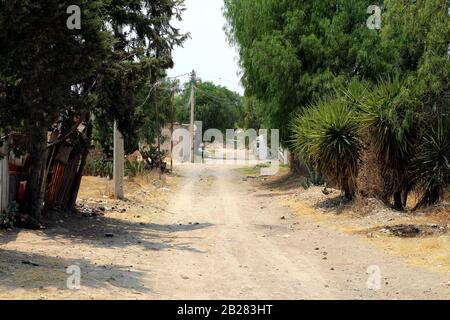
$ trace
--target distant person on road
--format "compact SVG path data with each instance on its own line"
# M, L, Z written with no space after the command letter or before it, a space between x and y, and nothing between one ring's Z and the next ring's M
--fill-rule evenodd
M202 162L204 162L204 156L205 148L205 144L202 142L200 145L200 149L202 157Z

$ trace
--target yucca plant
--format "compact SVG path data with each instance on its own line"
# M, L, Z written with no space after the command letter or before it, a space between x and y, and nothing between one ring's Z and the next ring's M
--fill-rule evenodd
M416 209L429 205L433 205L437 203L442 199L444 188L448 186L450 182L450 130L449 119L443 116L436 118L436 123L424 136L417 156L413 162L412 176L417 190L421 195L420 199L416 205Z
M346 197L350 199L354 197L356 186L356 179L358 171L358 164L362 147L358 133L358 122L354 109L346 105L342 99L332 99L334 100L322 101L300 112L294 120L291 126L293 133L292 145L295 151L299 154L314 167L315 167L324 175L327 180L336 182L344 193Z
M368 130L370 138L370 143L373 145L383 167L383 172L390 176L385 178L386 182L385 187L385 199L388 200L392 195L394 199L394 207L398 210L403 210L406 203L407 196L411 183L408 179L408 170L415 153L420 130L420 121L416 109L417 103L399 77L393 77L379 82L377 86L373 90L369 90L359 103L361 126L363 130Z

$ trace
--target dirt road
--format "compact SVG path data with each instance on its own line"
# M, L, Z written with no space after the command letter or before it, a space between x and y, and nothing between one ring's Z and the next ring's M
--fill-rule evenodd
M74 235L75 226L40 232L24 231L8 236L14 237L0 246L1 252L9 251L9 261L30 259L39 266L21 266L15 269L8 268L4 253L0 258L0 298L29 298L157 299L351 299L450 298L449 278L445 275L407 266L399 259L369 245L356 236L342 233L307 218L298 216L280 204L270 191L251 184L230 165L198 164L181 166L179 186L163 211L151 217L152 223L127 223L105 218L97 224L90 224ZM80 265L82 273L82 288L74 291L65 288L65 268L72 264ZM381 286L379 290L369 290L367 283L370 276L370 283ZM115 233L113 238L103 239L103 234L106 230ZM26 278L30 268L34 268L35 276ZM371 275L367 274L368 269L381 272Z
M184 170L186 176L176 198L168 210L174 214L161 220L173 224L200 223L184 231L176 232L179 243L188 242L191 250L176 250L169 254L163 254L154 262L155 270L162 264L165 269L157 273L155 284L161 297L182 298L294 299L377 298L449 298L450 289L445 277L406 267L394 258L370 248L357 238L324 228L315 222L301 219L284 207L280 206L268 190L262 190L251 186L229 166L206 165ZM378 266L381 272L381 290L367 290L368 275L366 270L371 266Z

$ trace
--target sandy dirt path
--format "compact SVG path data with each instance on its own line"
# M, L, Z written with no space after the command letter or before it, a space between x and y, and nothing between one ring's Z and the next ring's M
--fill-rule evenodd
M88 226L74 234L73 227L68 226L45 232L22 231L0 246L0 251L7 251L9 255L0 257L0 298L9 298L134 299L372 299L376 298L399 299L406 298L433 299L450 299L449 279L444 275L408 266L401 260L369 245L357 236L342 233L305 217L298 216L288 208L281 206L269 190L253 185L237 172L235 166L211 164L182 165L179 169L181 177L176 191L163 211L151 217L150 223L126 223L108 219ZM72 264L80 265L82 272L82 289L75 291L65 289L65 268ZM367 286L369 265L379 268L381 290L369 290ZM19 261L31 260L40 266L8 267L7 263L15 259ZM104 239L102 234L107 231L115 233L113 238ZM29 276L29 268L34 268L34 276Z

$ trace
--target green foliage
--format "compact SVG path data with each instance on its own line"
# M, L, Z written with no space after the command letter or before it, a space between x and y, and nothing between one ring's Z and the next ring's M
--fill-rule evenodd
M377 154L383 166L383 173L390 175L386 177L386 198L392 195L399 194L404 190L409 188L408 173L411 161L415 154L419 137L421 124L418 109L419 103L415 97L411 95L410 91L398 77L383 80L379 82L376 88L369 90L362 99L359 105L361 112L360 118L363 128L367 130L370 134L370 141L374 146ZM399 209L403 209L403 205L396 199L395 206Z
M47 136L48 130L66 110L70 109L79 113L89 108L91 100L88 96L96 81L95 76L100 70L110 51L112 37L104 27L105 23L103 12L104 0L79 0L76 4L81 8L82 22L81 30L68 30L66 22L68 18L67 9L74 2L56 0L40 1L21 0L17 1L0 1L0 125L6 132L15 131L23 132L27 138L27 144L21 147L31 155L29 178L27 184L27 212L40 219L44 201L43 173L47 160Z
M150 169L147 164L143 161L132 161L126 160L125 163L125 176L131 177L142 176L148 171L150 170Z
M144 158L148 165L150 169L156 168L165 169L165 165L164 160L167 156L167 151L163 150L158 151L158 148L151 146L149 147L144 147L140 149L143 158Z
M160 81L159 85L154 87L149 96L148 88L139 92L138 97L141 106L137 109L141 119L142 125L136 128L137 136L139 138L139 142L144 142L149 145L155 144L159 132L160 134L161 143L163 143L162 129L172 121L172 92L175 91L175 93L179 91L179 85L178 80L174 81L165 79ZM176 110L174 110L174 118L176 121Z
M111 179L113 178L113 161L109 159L103 158L105 159L97 159L93 160L88 158L83 174L85 175L94 176L107 177Z
M417 189L421 193L421 197L416 207L419 208L428 205L433 205L437 203L442 199L444 188L448 186L450 182L450 126L448 117L440 116L435 120L435 125L428 129L421 142L417 156L414 158L411 173L411 178Z
M334 100L322 101L300 112L293 122L291 127L293 132L293 149L299 154L322 173L323 173L328 180L337 182L348 198L352 198L355 192L358 169L358 163L362 146L358 133L359 129L356 114L354 110L343 103L342 99L332 99Z
M173 67L172 54L173 48L183 43L187 36L172 26L173 21L179 20L184 9L182 0L167 0L147 1L131 0L124 3L114 1L105 3L105 18L112 21L112 26L114 38L112 54L109 58L101 74L96 94L95 114L100 127L112 128L112 124L115 119L126 142L125 148L127 152L132 152L138 149L138 145L141 139L148 143L153 143L152 139L160 128L156 123L155 111L157 102L161 104L162 91L156 83L165 77L165 70ZM100 133L97 137L107 153L110 149L111 141ZM159 109L164 110L162 104Z
M225 0L224 14L228 21L227 32L230 42L236 45L240 55L240 62L243 72L243 83L246 89L246 94L254 97L261 101L261 112L255 113L264 115L267 127L280 128L282 139L286 142L291 134L285 118L292 118L297 109L307 106L317 99L322 99L334 93L334 88L345 84L355 77L373 79L388 71L390 67L386 61L378 32L367 28L365 24L368 17L367 7L374 3L369 0L327 0L317 1L303 0L297 1L279 0L256 1L250 0Z
M246 97L251 97L249 108L244 101L245 119L244 124L251 122L281 129L283 140L294 134L294 151L304 156L311 163L321 165L325 175L342 181L342 169L335 164L343 159L341 151L346 149L338 141L339 133L347 136L349 132L335 130L336 135L329 134L330 141L325 140L330 126L330 114L340 109L332 105L341 104L345 111L342 120L349 120L350 125L368 137L377 154L383 170L385 201L394 198L395 207L403 209L411 188L415 185L430 199L429 193L437 194L445 175L444 144L438 129L430 130L435 124L437 114L443 114L448 109L450 86L450 60L447 53L450 34L449 3L445 0L406 0L384 1L381 31L366 28L368 6L377 3L361 0L290 1L286 0L253 1L249 0L225 0L224 14L228 23L226 29L230 41L239 51ZM352 158L349 151L347 162L351 184L357 171L357 154ZM357 133L353 132L351 145L360 150ZM292 127L286 127L286 119L295 117ZM301 110L318 100L323 101L302 112ZM336 94L340 102L329 102L336 100ZM426 200L427 204L435 202Z
M242 112L239 123L239 126L244 129L253 129L258 130L267 123L266 117L262 112L263 109L262 102L253 96L244 96L243 101Z
M24 131L29 141L25 149L31 156L30 177L27 185L28 211L39 218L43 208L43 200L42 173L46 164L47 132L60 115L70 110L75 115L87 111L94 113L100 128L110 128L115 119L130 148L138 142L137 128L143 124L137 93L148 83L152 84L164 76L166 69L173 66L172 49L181 44L188 37L172 26L173 21L180 20L183 9L183 0L156 0L152 1L130 0L125 1L107 0L79 0L74 3L81 8L81 30L68 30L66 22L69 17L66 9L75 2L57 0L40 1L20 0L16 1L0 1L0 127L8 132L14 130ZM102 144L107 144L106 133L100 131L99 139Z
M310 166L306 164L304 166L306 173L306 175L301 177L300 185L301 183L301 185L305 190L310 188L312 186L321 186L325 183L325 179L324 178L320 173L320 172Z
M9 203L5 211L0 212L0 228L12 228L14 225L16 221L16 216L19 210L19 205L14 201L13 201Z
M68 30L66 23L68 16L66 9L74 2L57 0L37 1L20 0L22 1L0 1L0 97L1 127L17 129L26 126L29 135L33 138L35 125L47 127L55 122L59 113L70 105L78 109L86 106L80 98L86 91L86 87L93 83L89 79L101 65L108 52L108 44L111 39L107 32L102 31L103 22L101 15L102 0L81 0L76 3L82 10L83 24L81 30Z
M229 90L225 87L216 85L211 82L200 82L196 84L196 100L195 119L199 121L203 121L203 130L214 129L220 129L223 133L227 129L236 129L242 116L242 97L238 94ZM190 115L190 110L188 104L190 93L190 84L187 82L177 104L178 110L177 120L182 123L189 123Z

